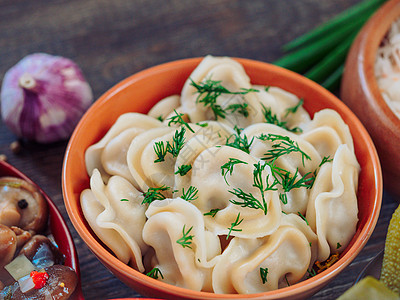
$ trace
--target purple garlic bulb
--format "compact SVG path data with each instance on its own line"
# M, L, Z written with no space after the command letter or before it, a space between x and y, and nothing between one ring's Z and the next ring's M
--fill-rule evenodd
M91 88L85 79L79 67L71 60L63 57L40 53L36 53L27 56L6 72L3 80L0 97L1 103L1 113L2 119L9 129L18 137L41 143L51 143L69 138L79 120L94 100Z

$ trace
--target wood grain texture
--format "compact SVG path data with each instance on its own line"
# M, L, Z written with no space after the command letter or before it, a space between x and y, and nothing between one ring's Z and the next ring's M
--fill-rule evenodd
M176 59L203 56L207 54L241 57L271 62L283 55L280 46L359 1L355 0L251 0L213 0L203 1L185 0L67 0L0 0L0 81L8 69L26 55L35 52L43 52L71 58L79 64L92 87L96 98L122 79L145 68ZM54 201L66 219L75 241L81 266L82 286L86 299L106 299L124 297L140 296L115 278L92 254L74 230L64 209L61 188L61 175L62 163L67 141L48 145L24 143L20 154L14 154L9 147L16 137L0 122L0 154L6 154L9 162L32 178ZM367 245L353 263L337 278L311 299L335 299L349 287L368 260L376 254L383 246L389 219L397 204L391 195L385 193L381 214L375 231Z

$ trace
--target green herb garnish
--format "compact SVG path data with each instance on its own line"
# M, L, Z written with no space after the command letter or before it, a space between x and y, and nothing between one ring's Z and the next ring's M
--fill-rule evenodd
M167 149L169 144L167 143L165 146L164 141L157 141L159 142L155 142L155 143L153 146L154 151L158 158L155 161L154 159L154 163L161 162L165 161L165 157L167 153Z
M119 200L122 202L130 201L128 199L124 198Z
M235 221L233 223L232 222L230 227L229 229L228 227L229 231L226 237L226 241L228 239L232 231L238 231L236 232L242 231L242 229L234 228L235 227L241 224L244 219L239 220L240 218L240 211L237 216Z
M229 158L229 161L223 165L221 167L221 175L223 175L226 183L229 185L229 184L226 177L228 173L228 171L231 176L232 174L234 165L239 164L248 164L248 163L238 159L234 158Z
M308 226L309 224L309 223L305 216L300 212L298 212L298 215L305 221Z
M237 111L238 113L243 115L244 117L248 117L249 115L248 109L248 104L246 103L241 103L243 104L238 103L236 104L230 104L226 109L227 111L231 111L231 113L233 113Z
M152 278L157 279L158 279L160 275L163 280L164 278L162 274L160 269L156 267L154 268L149 272L146 275Z
M192 249L191 246L192 240L194 236L192 235L188 235L192 229L193 227L193 226L188 229L189 230L185 232L185 226L187 225L184 225L182 231L182 237L176 241L179 244L184 248L187 248L185 247Z
M285 117L286 117L291 113L293 114L297 112L298 108L302 106L304 101L304 100L302 97L297 104L295 106L287 108L286 111Z
M338 249L342 247L342 246L338 241L336 249Z
M319 163L319 167L320 167L324 164L328 162L332 162L334 160L329 157L331 156L324 156L320 164Z
M221 81L216 81L209 78L203 82L199 83L194 82L191 78L191 85L196 89L196 93L199 94L196 100L196 103L202 103L205 107L210 107L214 114L216 121L218 117L223 118L227 117L226 116L226 111L217 103L217 99L220 95L224 94L239 95L244 95L250 92L259 92L255 89L245 89L243 88L236 92L232 92L227 89L221 85ZM228 106L227 110L232 110L232 112L236 111L239 107L235 106L231 106L231 108ZM242 106L240 113L244 114L244 106Z
M184 165L179 166L177 171L173 174L180 174L178 175L183 176L186 175L192 168L192 166L191 165L187 165L183 164Z
M149 204L156 200L161 200L165 199L165 196L160 192L170 189L170 187L164 186L164 185L162 186L157 188L153 188L153 187L148 188L147 192L143 193L144 198L141 204L149 203L147 204Z
M254 136L249 142L246 135L241 136L241 131L244 129L238 128L236 125L235 128L236 133L228 137L226 141L226 145L235 148L239 149L249 154L250 152L250 147L254 140ZM231 141L232 137L234 139Z
M268 268L264 268L260 267L260 276L262 280L262 283L265 284L267 282Z
M198 198L197 193L198 195L198 190L197 188L193 186L189 186L188 190L185 192L184 188L183 191L181 198L187 201L192 201L197 199Z
M264 160L274 160L280 157L280 156L288 154L293 152L297 152L301 154L302 158L302 163L304 167L304 159L311 160L310 156L300 149L298 143L292 140L288 136L284 136L275 134L269 134L265 136L266 140L273 142L277 142L271 146L272 148L265 153L265 157L261 158Z
M175 116L168 118L169 122L168 121L168 126L171 126L171 124L180 124L184 126L192 132L194 133L194 131L190 126L188 123L183 120L182 116L184 116L184 114L182 113L178 113L174 108Z
M285 129L292 132L302 132L302 130L301 129L297 127L290 129L286 126L286 124L287 122L279 120L276 114L273 114L271 108L268 108L263 105L265 104L261 104L263 108L263 113L266 123L268 123L276 125Z
M208 212L203 214L205 216L210 215L211 217L215 217L215 216L220 209L212 209Z

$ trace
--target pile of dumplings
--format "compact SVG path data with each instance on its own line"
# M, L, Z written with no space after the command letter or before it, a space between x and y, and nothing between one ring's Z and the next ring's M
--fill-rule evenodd
M342 252L349 243L356 231L358 209L356 196L360 169L354 151L353 140L348 127L337 112L327 109L316 112L312 120L298 97L278 87L253 85L241 64L231 58L206 56L192 73L184 85L180 95L172 95L158 102L148 114L128 113L121 115L101 140L86 150L85 161L90 180L90 187L81 193L81 206L86 220L100 240L122 261L141 272L167 283L197 291L231 294L247 294L265 292L292 285L307 278L316 261L324 262L333 254ZM197 86L211 81L225 89L208 103L203 98L207 96ZM288 142L302 151L287 151L271 160L271 150L278 149L277 141L267 136ZM277 179L282 179L277 172L282 172L295 183L304 182L289 190ZM161 160L158 150L165 150ZM245 199L257 199L253 204ZM182 144L176 146L178 136ZM182 165L187 167L183 173Z

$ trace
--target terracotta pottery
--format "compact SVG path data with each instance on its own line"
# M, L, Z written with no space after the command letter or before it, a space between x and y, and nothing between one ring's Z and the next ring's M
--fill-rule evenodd
M400 0L391 0L385 4L372 16L359 33L349 51L341 84L341 98L358 117L367 129L373 140L379 156L382 167L384 180L384 188L399 196L400 194L400 120L390 108L380 93L375 76L374 67L377 50L383 38L386 34L394 20L400 17Z
M116 258L97 238L84 218L80 204L80 194L82 190L89 187L89 179L85 167L84 154L89 145L98 142L120 115L127 112L147 113L152 106L164 97L174 94L179 94L185 81L201 60L201 58L191 58L159 65L135 74L116 85L99 98L85 114L74 131L67 148L63 166L62 183L65 206L72 222L78 233L91 250L108 269L123 282L145 296L172 299L249 299L253 298L272 299L304 299L315 293L341 272L351 263L367 242L376 224L381 206L382 192L382 182L380 165L374 145L366 130L354 114L335 96L314 82L302 76L279 67L262 62L245 59L235 59L243 65L253 84L278 86L304 99L304 108L313 116L315 112L325 108L335 109L348 125L354 139L355 152L361 167L358 192L359 218L356 234L337 262L330 268L311 278L288 287L264 293L243 295L231 294L218 294L195 291L174 286L151 278L133 269Z

